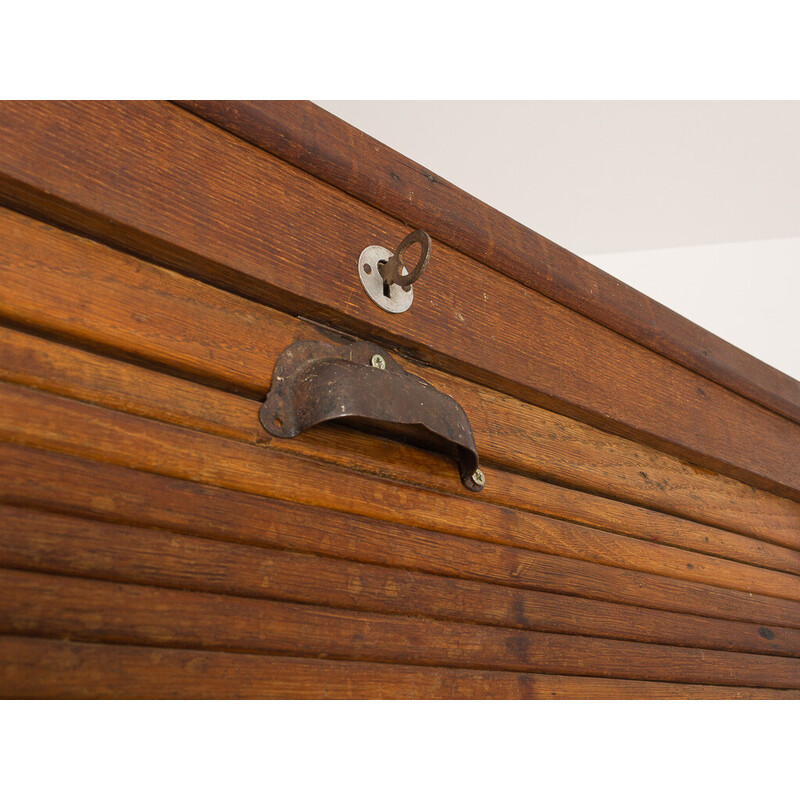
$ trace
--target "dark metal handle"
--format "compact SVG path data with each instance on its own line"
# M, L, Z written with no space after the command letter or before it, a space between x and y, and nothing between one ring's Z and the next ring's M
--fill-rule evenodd
M461 406L451 397L437 390L431 384L401 368L384 349L365 341L339 346L325 342L296 342L285 349L276 362L271 389L259 413L260 422L269 433L282 438L292 438L313 425L332 420L356 421L439 451L456 458L463 485L474 492L483 489L484 481L470 424Z

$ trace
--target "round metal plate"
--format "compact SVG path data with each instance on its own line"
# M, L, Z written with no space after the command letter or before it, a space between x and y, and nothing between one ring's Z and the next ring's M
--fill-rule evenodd
M358 272L361 283L370 298L383 309L391 313L402 313L410 307L413 301L413 287L408 287L408 292L402 287L395 284L388 287L389 296L384 293L384 282L378 270L378 262L387 260L393 255L391 251L381 246L369 246L359 255ZM407 274L407 270L403 268L402 274Z

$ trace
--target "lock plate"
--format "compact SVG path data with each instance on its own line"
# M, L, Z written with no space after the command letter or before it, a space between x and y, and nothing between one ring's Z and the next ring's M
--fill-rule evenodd
M359 257L358 272L361 283L370 298L383 309L391 313L401 313L407 310L413 302L413 286L403 287L396 284L387 285L379 271L380 262L386 262L394 255L391 251L381 246L373 245L364 249ZM402 274L407 274L407 270L403 267Z

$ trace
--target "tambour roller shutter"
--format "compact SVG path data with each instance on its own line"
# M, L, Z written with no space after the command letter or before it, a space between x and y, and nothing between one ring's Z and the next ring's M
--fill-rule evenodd
M0 694L5 697L526 698L796 698L800 692L800 385L641 295L316 107L305 103L0 103ZM280 356L299 341L346 347L356 340L370 343L398 367L458 402L471 425L485 483L478 493L463 486L453 457L394 431L327 421L288 439L268 432L258 418ZM366 296L356 272L360 253L371 245L393 248L415 228L432 237L432 255L407 312L387 314Z

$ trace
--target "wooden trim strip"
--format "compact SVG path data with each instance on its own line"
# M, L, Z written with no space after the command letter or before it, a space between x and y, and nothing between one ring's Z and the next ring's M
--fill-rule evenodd
M48 449L270 497L458 535L627 569L647 572L765 595L800 601L800 577L652 543L488 503L470 497L439 494L408 485L352 472L349 468L303 459L290 453L218 437L9 384L0 384L0 437L5 441Z
M525 673L517 673L257 655L184 649L154 648L57 641L39 638L0 636L0 697L7 699L458 699L800 699L800 691L620 680Z
M738 653L497 628L489 626L341 610L303 604L236 597L0 569L0 633L112 643L247 652L424 665L550 673L615 678L787 689L800 689L800 659Z
M7 266L0 288L0 310L16 323L39 326L47 332L173 372L263 398L280 351L294 340L323 338L318 329L279 312L1 209L0 229ZM559 482L800 550L800 504L691 465L647 447L438 371L405 361L402 365L458 399L472 423L483 461ZM4 329L5 347L0 349L0 373L8 380L34 385L141 414L216 433L257 439L249 424L256 419L247 403L232 395L209 393L159 374L115 367L111 361L43 343ZM506 475L502 481L490 480L483 494L513 506L516 490L522 492L536 511L590 525L789 571L794 571L797 556L741 539L735 546L721 533L594 496L524 480L524 491L515 477ZM418 483L421 470L437 472L438 462L431 459L404 473L402 479ZM67 298L77 298L84 313L76 314ZM92 298L85 296L86 281L92 282ZM441 479L445 488L452 485L449 473ZM340 453L349 442L339 437ZM142 379L150 388L142 393Z
M440 241L658 353L790 419L800 422L800 383L704 329L475 198L416 163L308 101L180 101L180 106L414 227L422 227Z
M503 585L697 615L752 622L766 627L758 633L769 640L774 625L800 628L800 603L595 564L403 525L280 501L35 449L0 444L0 498L3 502L43 508L52 511L135 526L149 525L226 541L278 548Z
M332 322L353 334L390 342L445 370L655 447L785 496L800 498L800 476L795 455L800 445L800 426L741 397L442 244L425 275L427 296L454 301L419 303L399 320L372 306L356 284L342 280L343 265L353 264L367 242L396 242L409 231L392 218L173 105L144 103L0 104L0 193L15 205L236 292L324 322ZM519 324L502 325L510 317ZM502 336L485 334L502 329Z
M493 626L721 650L800 657L800 630L707 618L508 587L312 555L211 540L157 529L122 526L35 510L0 506L0 566L5 568L246 597L299 602L349 609L482 624Z

